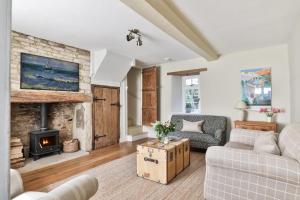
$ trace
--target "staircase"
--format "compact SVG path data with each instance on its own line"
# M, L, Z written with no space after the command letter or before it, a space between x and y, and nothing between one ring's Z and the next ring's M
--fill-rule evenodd
M135 136L143 134L143 131L142 126L136 125L134 126L129 126L128 129L128 135Z
M132 67L129 71L127 75L127 85L128 117L128 136L127 138L129 141L133 141L147 137L147 132L143 132L142 119L141 120L142 114L142 72L140 68L136 68Z
M128 135L135 136L142 134L143 134L143 129L141 125L137 125L134 119L130 117L128 119Z
M148 136L147 132L143 132L143 127L141 125L137 125L135 124L133 119L129 118L128 121L128 131L127 140L130 141L134 141L139 140L145 138L149 137Z

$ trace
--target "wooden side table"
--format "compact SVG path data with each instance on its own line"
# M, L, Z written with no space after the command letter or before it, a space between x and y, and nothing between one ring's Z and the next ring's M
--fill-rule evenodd
M249 129L253 130L268 131L272 131L277 132L277 123L273 122L254 121L235 121L235 128Z

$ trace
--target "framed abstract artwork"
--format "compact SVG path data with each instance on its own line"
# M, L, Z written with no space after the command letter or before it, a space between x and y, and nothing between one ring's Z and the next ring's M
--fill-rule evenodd
M256 69L249 69L241 70L241 75L242 97L242 101L243 101L249 106L271 106L272 104L272 94L271 73L271 68L258 68Z
M40 56L23 53L21 53L21 89L47 90L62 91L72 91L76 92L79 91L79 64Z

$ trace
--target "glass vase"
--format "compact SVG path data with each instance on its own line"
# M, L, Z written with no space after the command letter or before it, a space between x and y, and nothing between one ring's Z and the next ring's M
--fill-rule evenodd
M273 123L273 116L267 116L267 122L271 123L272 121Z
M160 132L156 132L156 136L160 143L163 143L164 139L164 135Z
M159 142L163 144L165 140L165 136L162 136L158 138Z

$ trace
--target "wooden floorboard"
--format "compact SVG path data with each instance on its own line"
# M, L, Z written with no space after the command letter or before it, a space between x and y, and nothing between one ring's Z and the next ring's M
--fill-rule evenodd
M125 142L100 149L92 151L89 155L84 156L60 163L29 172L21 174L24 183L24 187L26 191L35 191L40 189L46 186L51 184L82 172L100 165L133 153L136 151L136 145L144 142L148 139L139 140L134 142Z

